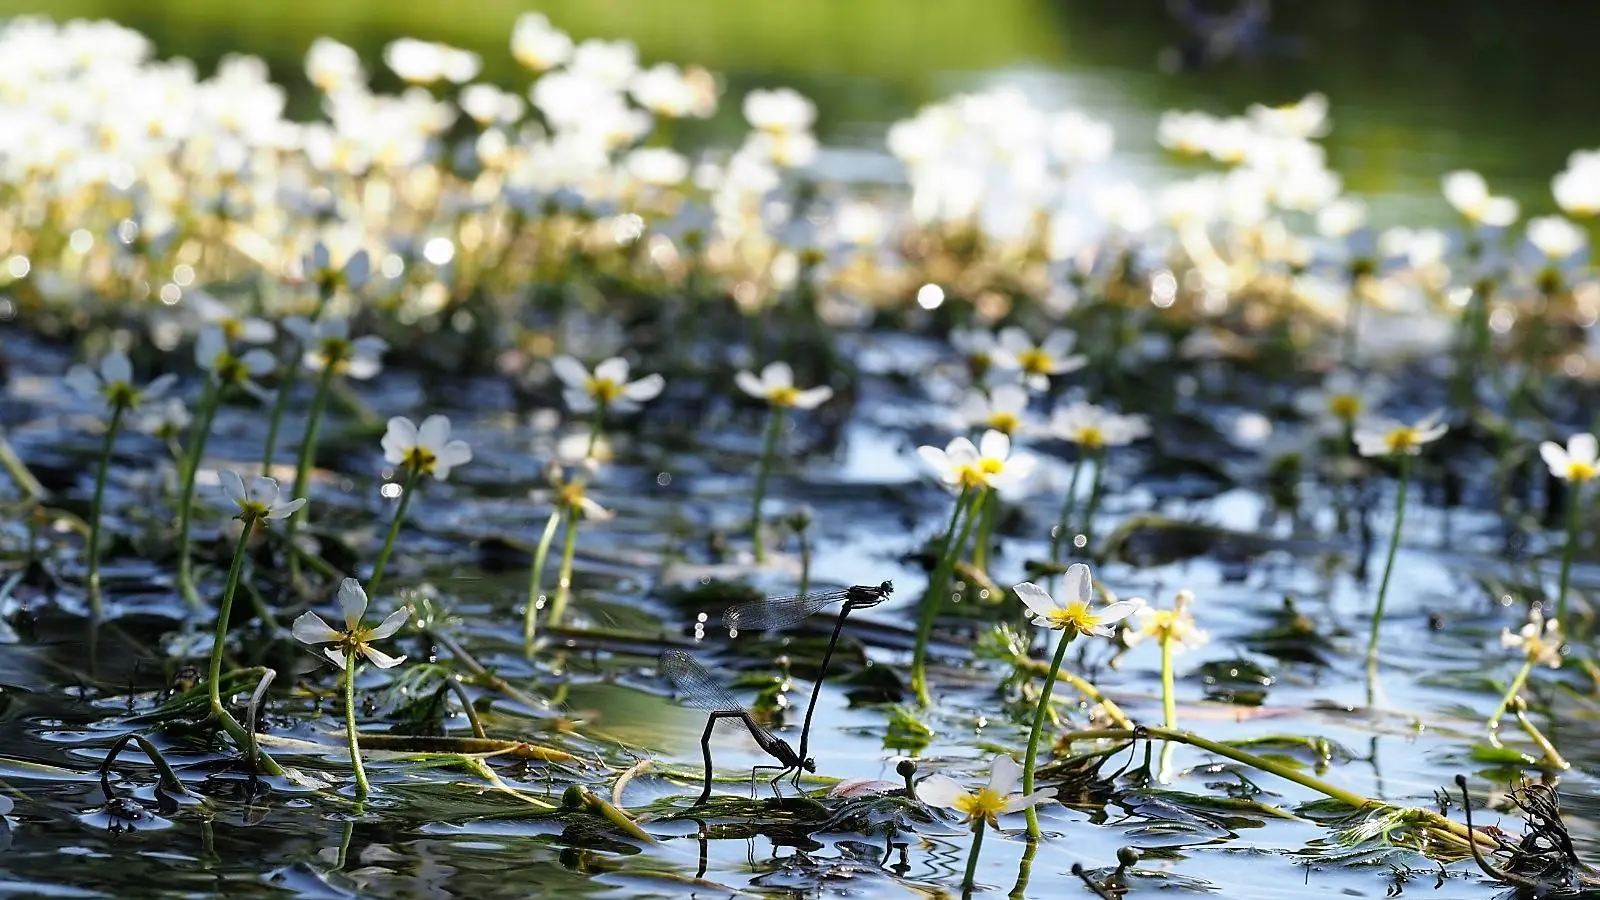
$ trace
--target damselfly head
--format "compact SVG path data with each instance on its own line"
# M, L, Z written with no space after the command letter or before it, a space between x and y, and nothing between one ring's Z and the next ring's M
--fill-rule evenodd
M886 597L892 594L894 589L893 586L892 581L886 580L879 585L879 592L886 596Z
M811 757L806 757L801 764L804 769L809 772L815 773L817 769L815 760Z

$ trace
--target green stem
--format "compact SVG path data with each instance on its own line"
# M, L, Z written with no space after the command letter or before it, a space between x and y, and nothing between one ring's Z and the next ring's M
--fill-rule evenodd
M561 517L560 508L552 510L533 557L530 573L528 596L523 625L523 637L525 654L528 658L532 658L536 628L536 616L541 598L540 584L549 549Z
M975 874L985 830L985 821L982 817L973 824L973 840L962 885L963 891L971 891L974 885Z
M972 560L974 566L979 572L987 573L992 536L998 517L1000 503L998 494L992 491L987 493L980 511L977 535L974 545Z
M1163 700L1163 725L1167 728L1177 728L1177 720L1173 663L1173 641L1170 631L1164 631L1160 641L1161 659L1160 657Z
M400 502L366 588L369 596L376 596L377 590L411 499L420 479L421 471L419 467L411 467L403 484Z
M275 453L280 428L294 386L297 382L300 370L299 363L304 351L303 343L297 340L292 345L283 365L284 373L277 389L277 394L269 420L268 431L264 443L261 467L263 474L269 474Z
M1017 879L1008 896L1010 900L1025 900L1027 887L1031 878L1031 872L1040 842L1033 840L1029 840L1020 860Z
M1508 689L1502 697L1487 721L1487 727L1491 735L1498 731L1502 716L1526 683L1534 664L1534 660L1530 658L1525 660L1523 664L1513 679Z
M811 548L809 536L806 530L800 530L797 535L797 540L799 547L800 562L799 585L799 593L803 595L809 593L810 587L811 557Z
M603 428L606 406L605 402L597 402L593 418L585 456L590 459L594 458L597 443Z
M564 536L561 565L559 571L557 588L549 609L547 624L554 626L560 624L570 593L575 546L579 519L574 509L569 509L566 515L566 532Z
M974 521L977 506L983 495L983 489L964 488L955 506L935 568L922 602L912 665L912 682L920 703L925 707L932 704L924 669L927 647L935 619L942 602L955 562L966 542ZM957 537L958 522L962 530Z
M1051 561L1058 564L1061 559L1061 549L1066 539L1076 505L1076 494L1086 453L1081 448L1073 466L1057 527L1052 536L1051 545Z
M370 787L366 775L360 749L356 718L355 680L358 655L355 647L351 646L346 650L344 679L345 683L345 718L348 746L357 789L357 799L364 799L369 795Z
M1034 791L1037 752L1045 721L1050 708L1050 699L1068 648L1076 632L1063 631L1046 677L1041 687L1023 765L1022 786L1023 794L1031 796ZM1036 808L1030 805L1026 811L1027 826L1030 839L1038 839L1040 832Z
M1094 470L1090 496L1086 506L1082 534L1084 535L1086 548L1092 548L1092 541L1094 521L1102 497L1103 489L1106 452L1104 447L1100 447L1093 450Z
M336 366L330 363L324 368L315 392L297 457L296 470L292 497L309 497L309 475L318 440L319 426L336 373ZM292 576L298 576L299 556L293 552L295 534L307 515L308 504L304 504L289 519L285 526L284 541L290 549L289 556Z
M1580 504L1581 486L1579 482L1572 481L1568 493L1568 516L1566 542L1563 550L1559 581L1556 618L1564 633L1567 633L1568 622L1566 618L1567 600L1570 572L1578 539L1577 534L1580 521Z
M1395 520L1383 575L1371 624L1367 657L1368 672L1376 672L1378 660L1379 633L1394 563L1403 525L1408 490L1411 459L1409 453L1400 456L1400 479Z
M178 562L179 566L178 580L180 589L193 608L200 609L201 603L193 579L190 552L190 536L194 491L197 472L204 454L211 426L220 401L222 388L208 380L200 401L184 465L179 504Z
M1347 463L1354 458L1354 423L1352 419L1344 419L1343 424L1340 451L1334 462L1335 467L1334 492L1336 523L1336 530L1341 536L1348 531L1348 507L1349 481L1347 475Z
M215 637L211 653L208 678L211 709L218 716L225 714L220 695L220 683L223 658L234 596L238 587L247 551L247 546L255 525L255 518L251 516L243 519L243 524L229 572L227 584L217 613Z
M31 498L42 499L49 493L42 484L21 459L4 435L4 431L0 428L0 466L3 466L20 489Z
M765 561L762 508L769 474L775 455L782 430L785 408L774 404L770 410L768 431L765 440L763 453L756 479L753 495L752 530L755 559L758 564Z
M99 620L102 610L100 588L100 535L104 493L115 440L126 408L124 404L118 403L113 406L111 418L104 437L92 502L90 518L90 531L88 541L88 584L93 618Z

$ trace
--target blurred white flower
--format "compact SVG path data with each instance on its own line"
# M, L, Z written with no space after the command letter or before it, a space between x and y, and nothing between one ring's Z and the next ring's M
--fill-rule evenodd
M1508 628L1503 629L1501 639L1502 648L1519 650L1526 659L1534 664L1558 669L1562 664L1564 640L1559 620L1554 618L1546 620L1539 604L1533 604L1529 611L1529 620L1515 633Z
M1519 213L1518 204L1512 198L1490 195L1486 181L1479 173L1469 170L1457 170L1446 174L1442 180L1442 187L1445 198L1470 224L1503 227L1515 221Z
M1552 194L1558 206L1569 215L1586 218L1600 214L1600 150L1579 150L1570 155L1567 168L1553 177L1551 186Z
M514 24L511 40L511 50L514 58L522 65L536 72L542 72L564 64L571 58L574 44L570 36L552 26L547 17L538 13L524 13L519 16Z
M208 324L202 328L195 345L196 364L218 385L239 387L259 399L266 399L267 394L253 379L269 373L276 368L276 361L271 353L261 348L252 349L238 357L230 350L222 328L214 324Z
M1059 602L1046 590L1031 582L1017 583L1013 589L1032 615L1031 622L1038 627L1071 632L1075 636L1110 637L1113 633L1112 625L1134 614L1140 608L1140 601L1120 601L1097 608L1093 606L1094 596L1092 577L1089 566L1080 563L1071 565L1063 576L1062 587L1063 595Z
M1583 249L1588 240L1583 230L1564 217L1552 215L1530 219L1526 226L1526 239L1548 260L1555 261L1564 260Z
M1002 384L987 390L975 388L969 392L959 408L956 415L958 427L965 428L992 429L1013 437L1023 430L1029 395L1027 389L1020 385Z
M976 490L988 488L1003 490L1016 487L1031 473L1036 463L1034 456L1020 453L1013 455L1011 439L999 430L985 431L976 446L966 437L957 437L942 449L929 445L920 446L916 452L944 486L962 490Z
M593 412L599 405L604 405L608 411L631 412L638 410L641 404L657 397L664 388L664 377L657 373L629 382L630 364L620 356L609 358L597 365L592 373L571 355L561 355L552 360L552 369L564 386L564 399L570 411L577 413Z
M1354 431L1354 438L1359 454L1369 457L1397 455L1419 455L1424 445L1437 440L1448 431L1448 426L1442 422L1442 411L1432 413L1412 425L1381 417L1370 417L1359 422Z
M274 520L287 518L306 504L306 498L280 499L279 483L274 479L266 476L253 476L248 483L234 470L221 470L219 476L223 491L239 510L237 518L247 521Z
M1551 441L1540 443L1540 454L1554 477L1576 484L1586 483L1600 474L1600 443L1593 434L1579 433L1569 437L1566 447Z
M1379 407L1388 394L1388 384L1375 376L1364 379L1347 370L1339 370L1329 375L1320 387L1304 390L1296 396L1295 404L1300 413L1313 419L1328 433L1338 434L1353 426L1356 421Z
M626 87L638 68L638 49L632 42L625 40L608 41L589 38L576 46L569 64L569 70L578 76L591 79L614 92L621 92Z
M312 42L305 59L305 69L309 81L322 92L330 93L365 84L366 76L358 54L353 48L328 37L318 37Z
M304 350L303 362L311 371L321 371L331 366L338 372L359 380L370 379L381 370L381 357L388 345L383 339L373 336L366 336L352 340L349 336L349 322L342 317L326 316L314 323L303 317L293 316L284 320L283 329L298 338Z
M421 474L432 474L438 480L445 480L452 469L472 460L472 450L465 440L450 440L451 424L447 416L436 414L425 418L419 427L406 417L397 416L390 419L381 444L387 464L398 466L405 466Z
M792 407L803 410L815 409L833 396L833 389L827 385L801 390L794 386L793 371L787 363L779 361L766 365L759 377L748 371L739 371L735 377L736 385L747 395L761 399L776 407Z
M1075 343L1075 334L1066 330L1055 330L1037 345L1022 327L1013 326L1000 330L997 351L993 361L997 367L1020 370L1030 388L1044 391L1049 385L1049 376L1074 372L1086 364L1087 357L1071 353Z
M1056 437L1078 445L1088 450L1127 445L1148 435L1150 430L1146 417L1135 415L1122 415L1090 403L1078 401L1056 410L1051 419L1050 431Z
M403 80L412 84L427 85L443 80L462 85L473 79L481 69L481 60L476 53L440 43L423 41L412 38L401 38L387 44L382 55L386 65Z
M114 409L135 410L145 401L160 398L177 382L177 375L169 373L159 376L142 389L134 385L131 361L122 351L112 351L102 358L97 369L81 364L71 367L63 380L84 399L100 402L106 412Z
M1158 643L1169 639L1175 653L1202 647L1209 639L1208 633L1198 628L1190 608L1195 596L1191 590L1178 590L1171 609L1159 609L1138 598L1127 601L1138 606L1134 614L1136 621L1134 625L1123 630L1123 638L1127 646L1131 648L1148 639Z
M746 95L742 107L744 117L753 128L770 133L796 133L808 131L814 123L816 116L816 107L811 101L792 88L783 87L771 90L757 89Z
M145 413L139 418L138 425L140 431L164 440L177 440L192 423L192 417L183 400L176 397L168 397L162 402L146 409Z

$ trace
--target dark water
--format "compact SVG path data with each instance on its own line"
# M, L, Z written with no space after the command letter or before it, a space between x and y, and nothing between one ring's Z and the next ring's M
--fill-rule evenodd
M110 623L90 629L80 596L20 583L0 603L0 774L0 894L147 896L261 895L443 897L730 895L926 896L959 883L969 837L954 825L925 826L886 845L883 835L726 832L702 844L691 821L652 820L655 847L571 837L471 771L372 761L381 796L358 811L347 796L276 781L262 797L206 743L180 733L156 738L208 803L166 811L155 802L152 770L126 750L112 782L150 802L133 830L108 831L96 767L109 746L209 644L170 587L171 567L120 552L107 567L117 597ZM1160 170L1148 129L1168 105L1227 111L1323 89L1333 99L1332 163L1394 219L1443 219L1437 175L1472 166L1537 209L1567 150L1599 141L1600 101L1572 71L1588 54L1587 6L1369 2L1286 6L1273 21L1304 55L1162 75L1153 60L1182 35L1156 3L1000 3L992 16L940 14L885 21L879 58L832 39L866 30L847 17L723 12L704 29L748 28L745 41L696 39L696 29L639 14L630 4L593 4L588 33L637 37L652 57L694 60L729 71L730 86L793 82L819 98L825 138L868 145L888 121L955 89L1012 78L1113 119L1132 166ZM1484 714L1514 669L1497 639L1521 614L1498 597L1540 577L1525 553L1508 562L1505 524L1478 505L1445 509L1435 481L1411 508L1384 636L1383 695L1369 706L1359 655L1383 546L1332 536L1329 493L1307 480L1298 510L1279 508L1262 488L1266 460L1225 437L1241 407L1221 402L1204 410L1212 430L1198 446L1165 436L1112 462L1100 533L1138 513L1156 512L1226 528L1229 538L1183 553L1151 540L1096 573L1117 593L1162 599L1188 586L1212 643L1179 661L1180 721L1214 738L1319 737L1340 747L1322 777L1377 799L1424 806L1460 772L1479 794L1505 788L1523 769L1474 759ZM499 540L536 541L545 510L527 499L554 435L530 426L504 386L490 380L451 381L391 371L363 395L378 416L448 410L477 459L415 503L390 586L430 590L452 615L443 627L499 674L545 701L531 708L475 686L485 726L624 767L645 753L657 760L627 791L629 808L682 809L698 788L700 716L671 703L652 663L663 640L688 640L695 611L667 603L664 589L747 572L713 565L712 534L735 531L745 515L761 420L733 411L684 441L650 429L623 438L595 497L619 515L579 539L575 628L567 656L524 661L517 641L527 559ZM896 581L897 600L860 616L851 669L904 668L925 571L908 557L940 528L950 500L926 483L912 450L947 434L932 343L875 333L848 347L866 374L842 430L774 477L772 506L813 506L815 579L840 583ZM1371 842L1349 846L1307 819L1184 812L1129 792L1113 803L1050 807L1028 896L1077 896L1069 866L1110 867L1124 844L1146 849L1132 893L1207 892L1242 898L1384 896L1396 889L1442 899L1496 896L1469 863L1437 869L1424 855ZM113 15L154 35L161 50L211 60L232 49L264 53L286 75L312 34L330 32L370 52L398 33L420 32L481 49L497 77L513 77L499 52L514 9L494 5L477 22L407 5L368 12L327 5L69 3L66 11ZM0 406L8 437L80 514L86 512L97 445L84 408L60 387L70 350L8 335L13 375ZM966 627L943 629L924 766L980 774L995 748L1018 749L1026 738L996 685L1005 667L975 660ZM329 749L277 752L288 765L344 779L333 677L313 655L248 623L239 661L278 667L265 730ZM1559 779L1569 827L1584 858L1600 853L1597 729L1592 686L1570 668L1535 684L1549 732L1574 766ZM377 495L378 440L341 418L320 461L316 521L366 547L393 509ZM851 704L836 682L819 705L821 773L840 778L897 779L886 708ZM1070 463L1048 455L997 564L1007 584L1044 553ZM152 528L161 446L131 435L119 445L111 494L117 532ZM1072 662L1138 721L1160 719L1157 659L1145 646L1110 669L1103 646ZM209 466L247 466L258 457L260 411L233 407L218 418ZM729 671L769 676L787 649L803 660L814 648L711 638L700 651ZM1214 797L1243 775L1180 746L1170 788ZM1026 844L1016 835L990 834L977 878L996 897L1012 887ZM494 764L507 785L553 804L572 775L536 765ZM1286 596L1328 641L1310 652L1275 637ZM1291 809L1317 795L1267 775L1245 773L1273 806ZM371 674L361 685L375 729L404 699ZM0 537L9 576L32 540L24 522L5 514ZM763 760L747 739L719 738L718 766L729 773ZM751 579L777 593L794 585L792 543L782 565ZM1369 531L1387 535L1392 494L1373 489ZM398 643L415 663L439 651L414 632ZM1533 532L1518 549L1544 555L1547 583L1552 535ZM1171 464L1195 456L1223 462L1222 477ZM1227 684L1242 659L1263 668L1267 679ZM1600 573L1584 559L1573 582L1587 596ZM64 568L76 565L65 540L46 540ZM811 21L801 40L774 37Z

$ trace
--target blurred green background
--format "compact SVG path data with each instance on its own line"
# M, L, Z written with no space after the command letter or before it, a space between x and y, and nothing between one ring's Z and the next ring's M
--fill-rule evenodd
M1332 99L1335 131L1327 141L1331 162L1353 190L1377 196L1376 215L1384 220L1443 221L1448 212L1437 195L1438 175L1455 167L1477 168L1535 212L1552 210L1547 181L1574 148L1600 146L1600 97L1584 77L1600 16L1600 4L1554 0L1513 4L1494 0L1352 0L1275 3L1269 28L1296 52L1170 74L1157 68L1157 55L1187 35L1164 0L623 0L478 0L467 5L411 0L0 0L0 16L25 12L112 18L151 35L163 55L185 55L208 67L228 51L266 57L278 79L297 89L295 114L312 115L314 107L299 62L313 37L326 34L357 47L376 70L383 43L408 34L478 50L484 58L486 78L514 87L529 81L508 55L510 26L520 12L538 10L577 37L630 37L647 61L699 62L723 74L735 95L754 85L789 83L816 97L822 110L821 136L832 143L872 145L889 122L955 90L1011 79L1048 101L1075 104L1117 124L1120 163L1136 170L1165 166L1152 141L1155 117L1169 107L1240 113L1249 102L1282 103L1319 89ZM736 130L736 105L726 104L720 129ZM1234 4L1216 0L1203 8L1222 13Z

